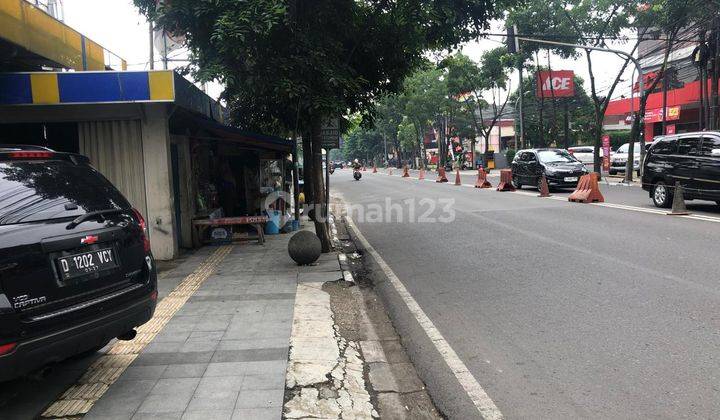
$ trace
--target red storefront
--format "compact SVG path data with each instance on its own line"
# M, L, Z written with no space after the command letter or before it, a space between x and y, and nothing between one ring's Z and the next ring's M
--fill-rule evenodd
M666 107L667 113L666 121L668 134L686 132L699 130L700 93L701 82L696 80L685 84L679 88L668 90ZM662 134L662 127L663 97L662 92L655 92L649 96L646 107L644 137L647 142L652 141L653 137ZM632 104L629 98L611 101L605 113L605 125L625 125L630 129L632 111L639 109L639 97L634 97ZM708 81L708 92L711 91L711 81Z

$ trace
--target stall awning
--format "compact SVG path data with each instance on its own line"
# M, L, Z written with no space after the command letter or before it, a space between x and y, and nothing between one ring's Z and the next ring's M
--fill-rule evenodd
M237 128L221 124L211 120L195 115L188 113L183 113L182 119L184 125L193 125L202 129L207 133L209 133L211 138L240 144L252 148L257 148L284 152L289 154L293 149L293 141L274 136L267 135L241 130ZM195 137L207 138L207 135L199 135Z

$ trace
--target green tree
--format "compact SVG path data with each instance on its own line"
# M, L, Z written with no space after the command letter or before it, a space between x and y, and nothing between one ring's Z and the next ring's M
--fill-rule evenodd
M316 0L309 2L294 0L174 0L158 7L156 0L133 0L142 12L159 25L185 37L191 53L191 70L199 80L218 80L225 85L224 98L235 122L239 126L283 135L293 131L302 131L304 161L308 176L306 185L308 201L320 209L326 199L322 179L321 128L324 120L359 111L367 111L374 106L374 99L383 92L399 90L404 78L423 62L426 50L447 48L478 36L509 0L401 0L390 2L379 0ZM326 252L330 247L327 225L318 217L314 217L316 231Z
M475 63L468 57L460 53L450 56L444 60L443 65L448 71L448 88L451 95L459 101L463 102L463 109L467 110L475 129L476 136L482 136L485 141L485 151L489 150L489 136L503 114L508 101L510 88L508 76L509 72L512 67L514 58L506 52L505 47L499 47L487 51L482 54L479 65ZM473 163L475 159L475 142L473 137L470 148L473 152ZM487 96L492 99L489 103L483 98Z

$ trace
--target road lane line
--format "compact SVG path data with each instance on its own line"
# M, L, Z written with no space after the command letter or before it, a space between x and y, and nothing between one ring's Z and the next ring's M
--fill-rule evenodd
M81 416L88 413L92 407L116 381L145 348L165 326L175 314L195 292L215 271L217 267L231 251L233 245L219 247L211 254L190 274L184 279L164 298L157 304L154 315L151 320L136 329L137 335L133 341L118 341L113 344L108 351L89 366L78 382L69 388L43 412L40 418L61 418Z
M503 415L479 383L432 322L392 270L380 255L367 240L349 216L346 219L367 252L372 255L408 308L432 342L482 417L486 420L503 420Z

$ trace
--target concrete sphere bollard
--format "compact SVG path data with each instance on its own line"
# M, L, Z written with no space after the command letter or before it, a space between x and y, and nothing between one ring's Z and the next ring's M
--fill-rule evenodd
M288 252L291 258L299 265L307 265L316 261L319 257L321 255L322 249L320 240L315 233L308 231L300 231L293 235L288 244Z

